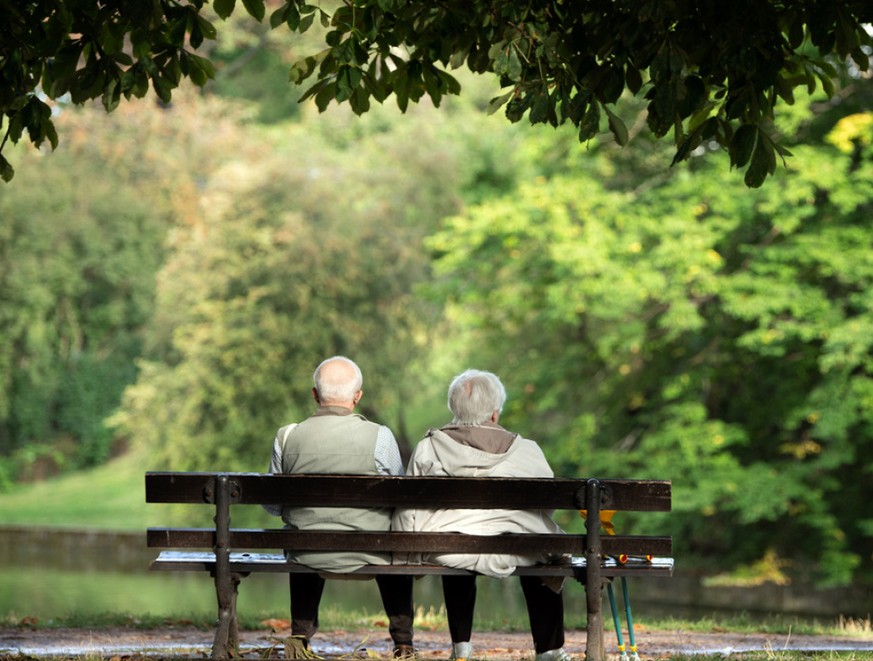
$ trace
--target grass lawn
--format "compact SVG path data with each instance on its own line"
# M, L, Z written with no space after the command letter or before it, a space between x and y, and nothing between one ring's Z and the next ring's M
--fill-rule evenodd
M128 453L100 467L68 474L52 479L32 484L17 485L9 492L0 494L0 525L55 526L140 531L151 524L148 517L156 515L144 501L144 460L136 453Z
M0 526L71 527L81 529L97 529L117 531L143 531L150 526L174 525L211 526L212 509L196 505L178 505L150 504L145 503L144 473L151 468L141 452L129 452L104 465L91 469L67 474L38 483L17 485L9 492L0 494ZM243 527L281 527L281 522L258 507L244 507L234 512L234 524Z

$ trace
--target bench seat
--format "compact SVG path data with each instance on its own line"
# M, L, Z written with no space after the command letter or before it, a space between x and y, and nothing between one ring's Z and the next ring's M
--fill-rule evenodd
M231 552L230 557L230 571L245 574L265 572L288 573L311 573L313 569L288 560L282 553ZM625 575L670 577L673 573L674 559L667 557L656 557L649 560L631 557L625 564L610 556L601 562L602 575L614 577ZM149 569L155 571L215 571L216 557L214 552L196 552L162 551L151 563ZM393 564L389 565L370 565L350 573L362 576L374 576L380 574L432 575L457 575L473 573L466 570L454 569L438 565ZM519 567L512 575L564 576L584 581L587 564L585 557L574 557L568 563Z

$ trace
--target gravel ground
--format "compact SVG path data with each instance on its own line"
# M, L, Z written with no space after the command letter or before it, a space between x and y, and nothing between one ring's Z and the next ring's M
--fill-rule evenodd
M143 630L121 628L79 629L54 629L0 628L0 660L21 660L30 657L73 657L104 658L117 661L126 657L153 657L202 658L210 654L212 632L177 626L169 626L161 629ZM806 651L837 650L860 651L873 657L873 637L832 637L774 634L741 634L725 632L653 631L638 628L635 633L640 655L644 658L665 658L677 653L711 655L755 651L802 650ZM386 631L377 629L368 631L323 630L313 639L313 650L325 658L388 658L392 646ZM528 633L474 632L474 657L492 660L516 660L531 659L533 655L531 639ZM244 631L242 637L243 657L255 659L267 656L284 657L282 639L288 632ZM448 660L450 645L447 631L416 631L416 647L422 659ZM565 649L572 655L583 659L585 647L585 631L568 631ZM615 636L610 632L605 632L605 642L609 658L618 659Z

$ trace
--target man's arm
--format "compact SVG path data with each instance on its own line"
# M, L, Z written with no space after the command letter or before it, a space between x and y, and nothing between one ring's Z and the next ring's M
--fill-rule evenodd
M282 460L285 440L293 425L289 425L278 429L274 441L272 455L270 465L268 471L271 474L282 474ZM282 505L263 505L262 507L270 514L274 516L282 516Z
M395 476L403 476L405 473L398 445L394 436L390 429L385 426L379 426L374 453L374 457L377 470L380 474Z

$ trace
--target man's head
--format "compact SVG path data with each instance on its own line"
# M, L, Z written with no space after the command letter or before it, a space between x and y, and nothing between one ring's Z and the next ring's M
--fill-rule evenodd
M490 422L497 422L506 398L505 388L497 376L493 373L472 369L468 369L454 378L448 390L448 406L453 415L453 423L464 425L475 425Z
M362 395L362 386L363 380L360 368L351 360L342 356L334 356L323 361L316 369L313 375L314 388L312 393L320 406L340 406L351 409L356 406Z

